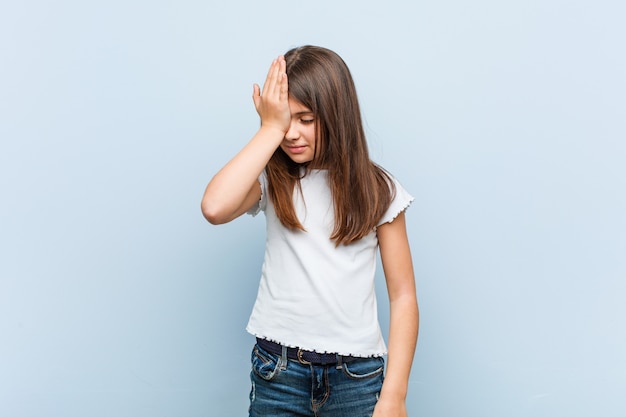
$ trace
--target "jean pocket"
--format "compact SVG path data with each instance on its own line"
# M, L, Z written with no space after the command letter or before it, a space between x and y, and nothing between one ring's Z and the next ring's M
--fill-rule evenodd
M276 377L280 370L280 356L272 354L255 345L251 355L252 371L261 378L268 381Z
M375 377L381 375L384 369L384 359L381 357L377 357L373 358L368 358L360 359L344 363L342 367L343 371L349 378L356 379L366 379Z

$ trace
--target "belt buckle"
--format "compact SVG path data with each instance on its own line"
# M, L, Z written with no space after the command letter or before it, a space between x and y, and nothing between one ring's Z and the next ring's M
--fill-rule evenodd
M303 352L301 348L298 348L297 353L297 358L300 363L306 365L311 365L311 362L307 361L304 358L303 360L302 354Z

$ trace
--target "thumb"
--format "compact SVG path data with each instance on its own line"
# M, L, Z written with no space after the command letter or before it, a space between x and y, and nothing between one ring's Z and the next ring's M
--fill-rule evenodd
M260 87L259 85L255 83L253 86L253 93L252 97L256 108L257 107L258 108L261 99L260 94Z

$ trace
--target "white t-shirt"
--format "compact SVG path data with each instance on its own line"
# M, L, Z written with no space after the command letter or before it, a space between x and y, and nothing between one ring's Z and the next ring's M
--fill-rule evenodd
M386 348L379 325L374 281L378 240L375 230L353 244L336 246L330 238L334 225L333 199L327 183L327 172L323 170L313 170L300 180L302 192L295 186L294 203L297 216L306 231L291 230L283 226L278 219L267 193L265 172L259 177L262 195L258 205L247 212L255 216L261 210L265 212L267 227L266 247L258 293L246 330L253 335L291 347L296 347L321 353L325 352L364 357L386 355ZM378 225L390 222L410 205L414 198L393 178L397 193Z

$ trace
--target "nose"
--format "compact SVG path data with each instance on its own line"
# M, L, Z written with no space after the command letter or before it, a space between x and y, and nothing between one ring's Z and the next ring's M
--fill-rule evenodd
M285 139L288 140L297 140L300 136L299 132L297 128L297 120L292 120L290 123L288 131L285 134Z

